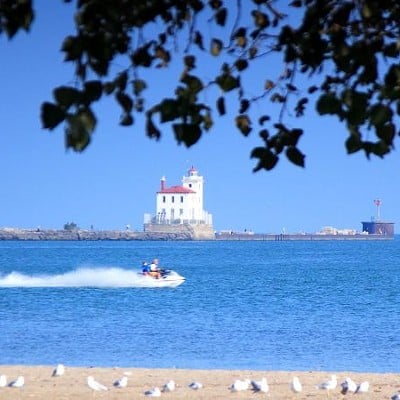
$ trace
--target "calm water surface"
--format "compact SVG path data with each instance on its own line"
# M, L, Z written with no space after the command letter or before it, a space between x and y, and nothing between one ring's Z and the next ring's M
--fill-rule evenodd
M387 372L400 372L400 238L391 241L355 242L91 242L0 242L0 364L53 364L61 362L67 365L86 366L173 367L180 368L310 370L341 370ZM177 288L157 288L125 287L127 272L136 275L142 260L158 257L162 265L174 269L187 278L187 282ZM54 278L60 287L53 287Z

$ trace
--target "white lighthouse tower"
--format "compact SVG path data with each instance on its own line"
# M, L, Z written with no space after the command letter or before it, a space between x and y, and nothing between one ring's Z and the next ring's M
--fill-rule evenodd
M144 227L146 231L166 232L188 230L194 232L194 236L199 236L197 232L206 232L207 239L213 234L212 221L212 215L203 209L204 182L204 178L200 176L198 170L192 166L188 171L187 175L183 176L181 185L167 187L165 177L161 178L159 191L156 194L156 213L152 218L150 214L145 214L145 221Z

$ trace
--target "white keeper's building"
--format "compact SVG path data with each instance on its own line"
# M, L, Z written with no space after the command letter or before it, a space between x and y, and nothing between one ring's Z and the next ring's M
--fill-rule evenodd
M186 176L182 177L182 185L167 187L165 177L161 177L160 189L156 194L156 211L155 215L145 214L144 219L144 224L167 225L177 225L181 224L198 225L212 225L212 215L203 209L204 179L195 167L191 167L188 171Z

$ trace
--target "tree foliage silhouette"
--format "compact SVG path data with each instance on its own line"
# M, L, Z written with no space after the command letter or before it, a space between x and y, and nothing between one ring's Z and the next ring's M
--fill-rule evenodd
M42 127L52 130L63 123L65 127L66 146L80 152L89 145L98 120L92 105L105 97L112 96L121 109L120 125L132 126L137 115L142 114L146 121L146 133L149 138L160 139L160 124L170 124L177 142L191 147L212 127L214 118L229 113L226 97L236 93L237 103L232 122L244 136L257 131L261 144L250 152L257 161L253 171L273 169L283 154L295 165L303 167L306 159L298 146L304 130L293 126L293 117L303 117L312 102L319 115L334 115L347 127L348 135L345 144L348 153L363 151L368 158L372 155L383 157L391 151L399 131L396 125L400 111L400 3L396 0L294 0L290 2L267 0L76 0L63 0L75 4L74 33L65 38L62 44L65 61L74 65L76 80L73 86L62 85L54 89L52 101L44 102L41 107ZM33 0L2 0L0 4L0 32L11 38L20 30L29 30L34 22ZM145 90L155 83L141 76L145 70L162 70L178 59L181 63L181 73L174 93L163 95L156 104L147 104ZM208 57L221 65L218 74L207 81L195 65L199 58ZM260 82L259 94L251 97L246 91L245 73ZM276 77L268 66L270 57L282 56L282 65ZM123 56L129 66L115 73L111 71L111 64ZM296 14L298 24L288 24L287 15ZM260 61L265 63L265 73L253 67ZM264 111L254 118L254 104ZM210 101L201 100L216 92L216 97ZM176 52L177 42L184 50Z

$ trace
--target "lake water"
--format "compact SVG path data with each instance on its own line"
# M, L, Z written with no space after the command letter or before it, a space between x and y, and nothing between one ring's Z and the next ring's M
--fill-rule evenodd
M282 370L344 370L374 372L400 372L400 238L391 241L257 242L0 242L0 364L51 364L62 363L72 366L106 366L166 368ZM161 265L175 270L187 278L186 282L177 288L139 288L136 279L142 261L158 256Z

